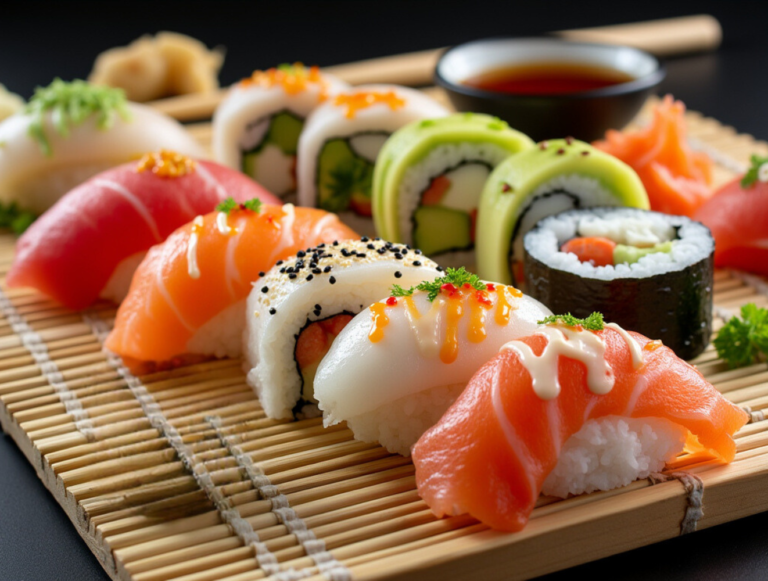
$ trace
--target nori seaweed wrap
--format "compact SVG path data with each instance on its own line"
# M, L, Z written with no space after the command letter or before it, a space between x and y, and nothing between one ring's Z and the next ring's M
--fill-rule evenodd
M683 359L690 359L701 353L710 341L712 311L714 241L707 227L688 218L629 208L592 208L564 212L541 220L524 238L524 267L528 293L556 313L570 313L578 317L586 317L594 311L602 312L606 319L654 339L659 339ZM580 260L574 253L561 251L563 244L574 238L595 235L613 240L617 245L614 257L620 257L614 265L598 266Z

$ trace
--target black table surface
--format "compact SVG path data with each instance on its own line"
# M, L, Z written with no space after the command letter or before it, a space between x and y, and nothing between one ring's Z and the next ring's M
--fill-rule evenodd
M768 89L768 2L555 2L425 1L296 1L202 2L29 2L3 6L0 12L0 83L28 98L36 85L46 85L56 76L66 79L86 77L98 51L125 44L145 33L172 30L195 36L210 46L225 45L228 54L219 79L227 85L257 69L295 61L327 65L449 45L488 36L540 34L551 31L704 13L715 15L724 27L724 43L717 52L668 59L668 75L660 90L683 100L689 107L762 139L768 139L768 117L765 106ZM0 581L73 580L84 581L109 579L9 436L0 435ZM768 529L758 515L597 561L547 576L554 581L580 573L596 578L708 580L768 578Z

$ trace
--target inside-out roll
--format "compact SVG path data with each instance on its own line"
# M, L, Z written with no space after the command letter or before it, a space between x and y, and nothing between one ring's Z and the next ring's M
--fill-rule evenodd
M539 143L536 147L520 152L501 163L490 176L481 196L478 214L476 249L478 274L485 279L521 285L525 283L522 270L523 250L523 236L542 218L559 212L576 208L600 206L624 206L649 209L648 198L642 183L633 169L616 158L598 150L583 142L567 138Z
M411 447L423 433L437 421L459 395L475 372L507 342L534 332L539 321L552 314L546 307L512 287L484 283L463 269L449 269L447 276L427 281L416 290L395 289L394 296L376 303L356 316L343 330L318 368L315 378L315 394L328 426L344 421L361 441L377 441L392 452L409 455Z
M216 110L213 119L213 153L217 161L244 173L278 196L284 197L296 190L296 157L298 140L306 118L317 106L348 86L331 75L321 73L317 67L307 67L297 63L262 71L256 71L231 89L227 97Z
M705 226L686 217L628 208L593 208L566 212L543 219L524 238L524 267L528 292L557 313L568 312L578 317L585 317L594 311L601 311L608 320L663 342L681 358L690 359L701 353L709 343L712 327L712 298L714 279L714 240Z
M244 350L248 372L247 381L255 390L267 415L277 419L318 415L313 390L315 371L333 341L353 316L388 294L394 283L410 285L439 274L437 264L408 247L363 237L359 240L346 241L310 248L285 261L280 262L255 283L247 302L247 324Z
M475 264L473 252L478 202L485 183L494 167L509 156L534 145L533 141L523 134L510 128L505 121L484 114L462 113L438 119L414 122L396 132L386 143L379 156L374 176L373 195L374 218L378 232L385 238L412 244L447 266Z
M335 96L316 109L308 120L299 141L298 166L298 201L300 205L317 207L340 214L341 219L360 232L372 235L374 228L371 219L371 197L374 166L381 148L391 134L408 123L418 120L442 117L448 114L447 109L420 91L394 85L362 85Z

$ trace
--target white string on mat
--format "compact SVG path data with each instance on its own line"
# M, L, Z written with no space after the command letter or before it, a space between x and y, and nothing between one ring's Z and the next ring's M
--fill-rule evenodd
M764 421L766 418L765 410L761 410L753 411L750 406L741 406L741 409L749 415L749 419L747 423L754 423Z
M703 501L704 485L702 480L696 475L683 471L677 471L669 473L655 473L650 475L649 479L652 485L658 484L672 480L679 480L683 485L687 494L687 505L684 516L680 526L680 535L686 534L696 531L698 522L703 517Z
M128 387L139 403L150 424L167 440L186 469L193 477L200 488L211 501L225 523L229 525L235 534L239 536L245 545L254 547L259 565L268 576L280 571L276 558L261 542L249 522L242 518L239 512L220 491L213 481L210 473L205 465L184 442L175 427L169 423L157 402L138 377L131 373L119 356L105 349L109 362L126 382ZM108 325L97 315L87 311L82 314L83 319L90 327L95 335L103 345L109 330Z
M330 581L351 581L352 577L350 571L327 550L324 541L318 539L291 507L288 500L270 480L260 467L253 463L251 457L232 441L221 429L221 419L217 416L210 416L205 419L213 428L221 443L235 460L239 468L243 470L260 496L271 501L273 513L289 532L295 536L307 554L314 562L318 570ZM291 568L272 575L274 581L297 581L314 574L312 569L296 570Z
M19 313L4 291L0 288L0 310L11 325L12 330L19 336L23 346L27 349L41 373L46 379L65 408L67 414L72 417L76 429L90 442L95 440L94 426L86 410L83 406L76 393L69 389L57 365L51 358L47 347L41 336L30 327L23 316Z
M707 154L715 163L732 172L738 174L745 174L749 168L748 164L740 162L716 148L694 137L689 137L687 141L693 149Z

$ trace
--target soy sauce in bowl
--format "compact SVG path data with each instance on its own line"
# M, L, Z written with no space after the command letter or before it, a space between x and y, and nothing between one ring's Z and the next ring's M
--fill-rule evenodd
M563 62L540 62L533 64L525 64L508 66L492 69L463 80L464 85L478 89L500 93L524 95L544 95L567 94L594 90L632 81L634 77L620 70L605 67Z

